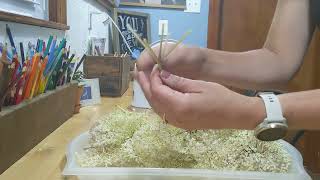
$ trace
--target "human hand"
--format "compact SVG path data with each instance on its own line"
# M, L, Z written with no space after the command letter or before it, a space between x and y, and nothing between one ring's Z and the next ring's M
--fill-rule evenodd
M164 70L160 72L156 64L152 71L149 79L143 71L137 72L137 78L150 104L156 113L165 118L168 123L177 127L189 130L206 129L222 129L226 128L231 129L254 129L264 116L263 102L259 98L253 97L247 97L236 93L219 84L202 81L192 80L173 75Z
M169 51L174 48L175 44L171 43L167 43L163 42L162 47L161 63L163 68L164 69L177 75L180 76L192 79L200 79L202 67L206 59L205 54L201 48L197 47L190 47L183 45L179 45L166 57ZM149 76L154 66L154 62L151 55L145 50L141 55L137 63L137 67L138 71L142 71L148 76ZM161 46L159 44L152 49L158 57Z

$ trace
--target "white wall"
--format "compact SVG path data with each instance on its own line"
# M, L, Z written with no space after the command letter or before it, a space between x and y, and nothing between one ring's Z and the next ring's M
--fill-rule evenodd
M0 21L0 42L4 42L5 40L10 46L9 40L6 34L6 24L8 24L12 32L16 47L18 51L19 52L20 52L19 43L22 41L26 49L29 41L34 44L36 44L38 38L42 39L46 41L47 41L50 35L55 35L59 38L57 39L60 40L64 37L65 34L64 31L57 30L48 28L39 27L21 24L13 23L11 23Z
M36 44L38 38L42 39L47 41L50 35L54 35L58 37L58 40L61 40L65 36L65 32L63 31L53 29L34 26L15 23L7 22L0 21L0 43L5 41L9 44L9 40L6 36L6 24L8 24L10 28L13 35L16 46L20 53L19 42L23 42L25 49L29 42ZM43 19L47 19L48 15L46 6L47 0L37 0L41 5L36 5L31 3L25 2L22 0L0 0L0 10L29 16L36 18Z
M83 54L87 52L88 46L89 41L91 37L106 38L108 39L108 27L102 23L106 20L106 14L107 10L102 6L93 0L68 0L68 17L67 21L70 28L66 35L68 40L72 43L71 49L77 53ZM90 24L90 12L99 14L92 14L92 28L93 29L89 30Z
M48 4L48 0L37 0L38 4L31 3L25 0L0 0L0 10L17 14L29 16L36 18L43 19L48 19L48 12L47 8Z

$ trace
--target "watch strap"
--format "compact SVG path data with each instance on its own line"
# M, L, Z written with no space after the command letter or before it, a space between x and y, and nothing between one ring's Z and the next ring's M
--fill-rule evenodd
M258 96L262 98L264 102L266 110L267 117L266 117L265 121L269 122L267 123L273 122L277 122L282 123L286 122L286 120L283 116L283 114L280 102L278 98L274 93L270 92L262 92L264 93L259 93Z

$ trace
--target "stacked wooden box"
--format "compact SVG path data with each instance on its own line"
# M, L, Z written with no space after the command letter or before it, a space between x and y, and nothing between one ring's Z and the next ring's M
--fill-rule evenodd
M106 55L104 56L88 56L84 62L84 71L86 78L99 78L100 90L101 95L106 96L110 96L114 97L121 96L125 93L129 86L130 78L130 66L131 60L129 56L123 57L116 57L112 55Z

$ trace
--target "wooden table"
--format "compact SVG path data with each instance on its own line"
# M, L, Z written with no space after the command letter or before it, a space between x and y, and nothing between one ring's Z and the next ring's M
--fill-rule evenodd
M129 89L121 98L102 98L102 103L98 105L81 108L80 113L74 116L67 121L31 150L2 174L0 176L0 180L51 180L74 179L72 178L66 178L61 174L66 162L65 156L67 145L76 137L80 134L88 130L97 119L103 115L119 107L126 108L130 105L132 98L132 91L130 87Z
M119 106L123 108L129 107L132 99L132 90L130 86L128 91L120 98L102 98L102 103L99 105L81 108L80 113L72 117L31 150L2 174L0 176L0 180L72 180L76 178L72 177L65 177L61 174L64 168L66 161L65 155L67 146L72 140L80 134L88 130L98 118L107 113L110 112ZM314 176L314 179L320 180L319 176Z

